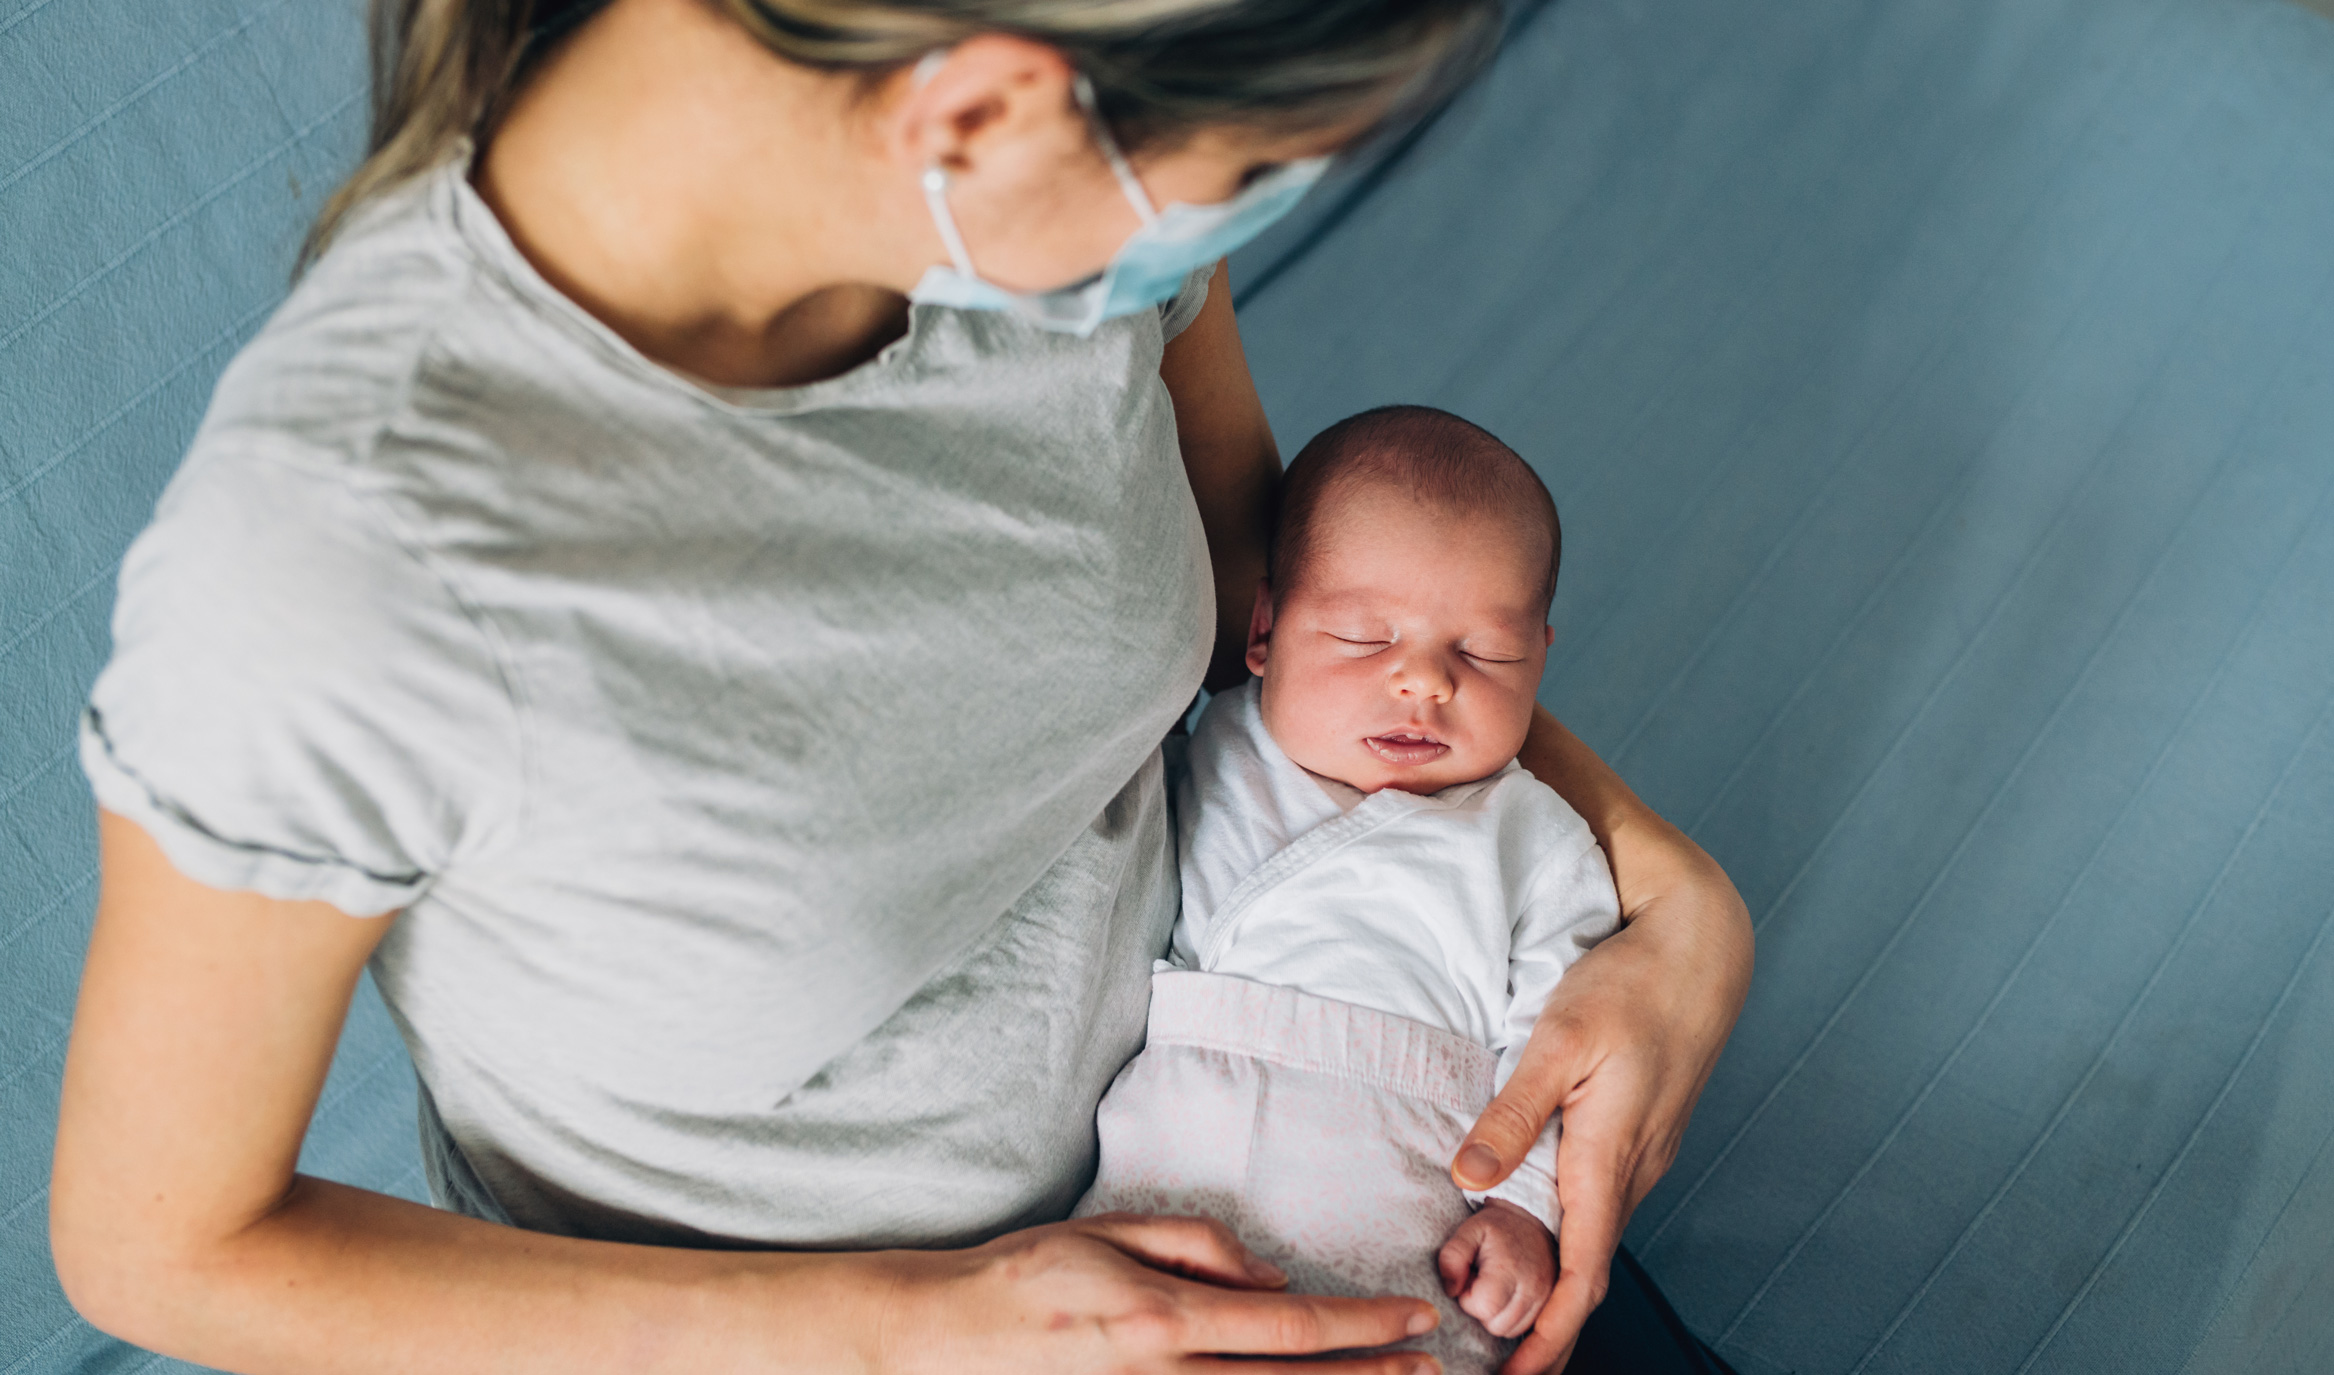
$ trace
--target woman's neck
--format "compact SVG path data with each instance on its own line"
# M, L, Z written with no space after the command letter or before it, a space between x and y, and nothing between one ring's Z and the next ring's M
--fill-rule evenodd
M653 359L713 383L740 386L794 386L847 372L904 332L917 247L890 241L882 226L899 222L897 192L876 175L885 165L853 116L888 93L785 63L701 0L617 0L565 43L528 82L477 163L473 182L520 250L550 283Z

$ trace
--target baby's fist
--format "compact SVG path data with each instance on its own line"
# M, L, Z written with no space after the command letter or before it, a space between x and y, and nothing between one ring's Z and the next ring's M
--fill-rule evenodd
M1553 1241L1548 1228L1522 1209L1500 1199L1491 1199L1456 1228L1438 1253L1438 1267L1446 1293L1496 1337L1519 1337L1532 1327L1551 1292L1555 1276Z

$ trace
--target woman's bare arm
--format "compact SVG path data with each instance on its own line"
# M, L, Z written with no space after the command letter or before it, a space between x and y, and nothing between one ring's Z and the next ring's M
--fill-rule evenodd
M1282 468L1270 426L1247 366L1233 309L1228 264L1219 262L1200 314L1167 346L1160 370L1173 404L1183 460L1207 536L1217 596L1217 629L1206 687L1217 692L1246 680L1246 638L1257 587L1265 575L1267 544Z
M834 1337L858 1324L800 1323L809 1313L871 1311L877 1284L849 1274L850 1262L603 1245L524 1233L295 1174L294 1165L361 967L393 918L353 919L327 906L210 890L183 877L132 822L102 817L104 884L67 1062L52 1195L53 1252L69 1295L89 1320L132 1341L196 1361L244 1371L531 1369L718 1369L755 1344L787 1346L826 1368L846 1368L859 1355Z
M509 1229L294 1173L296 1158L361 967L392 919L355 920L328 907L211 890L183 877L134 823L102 817L103 889L67 1063L51 1201L52 1250L69 1297L98 1327L165 1353L239 1372L626 1372L1169 1369L1195 1350L1290 1353L1381 1344L1399 1338L1426 1308L1414 1301L1317 1299L1278 1294L1224 1229L1188 1220L1099 1219L1030 1230L966 1252L827 1254L695 1251L582 1241ZM1376 1357L1335 1367L1386 1374L1415 1368L1410 1357Z

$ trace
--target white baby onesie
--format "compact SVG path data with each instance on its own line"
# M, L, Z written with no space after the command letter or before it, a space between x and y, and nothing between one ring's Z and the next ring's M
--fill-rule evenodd
M1617 927L1617 902L1604 860L1585 824L1551 790L1511 763L1493 777L1424 797L1386 790L1370 796L1309 774L1289 760L1263 730L1253 684L1212 702L1190 746L1190 774L1179 794L1183 906L1172 953L1153 976L1145 1049L1122 1070L1097 1111L1098 1177L1076 1211L1211 1216L1287 1273L1297 1293L1411 1295L1437 1306L1441 1325L1404 1346L1433 1353L1449 1375L1491 1375L1514 1348L1459 1310L1440 1285L1435 1254L1483 1195L1461 1195L1447 1170L1466 1132L1513 1068L1548 991L1585 949ZM1490 1193L1556 1225L1553 1123L1518 1169Z
M1454 1033L1497 1053L1496 1087L1512 1074L1546 997L1570 965L1618 927L1618 900L1605 857L1586 823L1556 792L1512 762L1488 778L1423 796L1388 789L1369 795L1302 770L1273 742L1262 721L1256 680L1211 700L1190 743L1188 775L1177 796L1183 907L1173 935L1172 966L1249 979L1392 1014ZM1557 1216L1553 1171L1558 1124L1553 1121L1522 1165L1489 1193L1553 1224Z

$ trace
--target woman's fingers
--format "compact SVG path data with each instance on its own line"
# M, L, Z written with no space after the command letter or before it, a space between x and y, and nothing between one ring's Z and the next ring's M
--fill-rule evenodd
M1420 1300L1396 1297L1356 1298L1217 1290L1187 1297L1186 1351L1259 1356L1291 1356L1383 1346L1432 1331L1440 1318L1433 1306Z
M1540 1375L1544 1372L1562 1371L1570 1358L1577 1336L1560 1342L1538 1326L1526 1334L1508 1360L1501 1368L1500 1375ZM1548 1315L1544 1308L1542 1318Z
M1269 1292L1287 1284L1285 1274L1249 1251L1228 1228L1211 1219L1112 1214L1084 1220L1076 1226L1146 1265L1193 1280L1177 1294L1182 1314L1174 1323L1177 1344L1185 1351L1253 1356L1286 1356L1383 1346L1431 1331L1439 1316L1431 1305L1411 1298L1350 1298ZM1354 1369L1376 1372L1424 1369L1396 1352L1392 1364L1361 1364Z
M1586 1320L1604 1296L1621 1230L1638 1197L1660 1175L1657 1167L1641 1181L1639 1166L1650 1155L1649 1142L1666 1134L1671 1116L1657 1102L1658 1076L1634 1055L1605 1053L1594 1036L1568 1021L1545 1016L1501 1097L1476 1128L1453 1173L1464 1176L1469 1148L1517 1139L1523 1146L1503 1163L1510 1165L1537 1135L1540 1125L1530 1113L1561 1108L1566 1117L1556 1161L1557 1195L1563 1204L1558 1227L1557 1280L1529 1335L1503 1368L1503 1375L1539 1375L1562 1368Z
M1348 1352L1329 1368L1376 1375L1423 1370L1415 1353L1370 1351L1433 1330L1437 1316L1434 1305L1407 1297L1355 1298L1292 1294L1192 1277L1204 1270L1243 1272L1249 1255L1226 1229L1207 1220L1116 1215L1031 1228L961 1252L890 1252L897 1279L879 1321L879 1368L907 1375L1019 1375L1031 1371L1166 1373L1205 1357L1219 1369L1224 1362Z
M1382 1346L1431 1331L1440 1319L1432 1305L1409 1297L1356 1298L1260 1292L1286 1285L1286 1274L1249 1252L1229 1229L1212 1219L1157 1217L1116 1214L1087 1220L1089 1232L1150 1266L1185 1276L1196 1283L1184 1287L1181 1343L1187 1351L1282 1356Z
M1301 1367L1306 1375L1439 1375L1443 1368L1433 1356L1417 1352L1397 1352L1329 1361L1308 1361ZM1196 1375L1289 1375L1289 1362L1227 1360L1213 1357L1191 1357L1180 1363L1180 1368Z
M1538 1375L1563 1368L1585 1322L1607 1293L1612 1258L1635 1199L1633 1134L1615 1128L1642 1121L1643 1112L1623 1086L1606 1084L1601 1094L1584 1094L1570 1104L1557 1164L1558 1196L1563 1202L1556 1249L1557 1280L1528 1337L1503 1368L1502 1375Z
M1560 1227L1556 1283L1533 1329L1534 1344L1543 1345L1548 1353L1544 1364L1532 1365L1511 1360L1506 1375L1534 1375L1537 1371L1557 1369L1556 1358L1569 1353L1588 1317L1602 1301L1609 1285L1611 1260L1618 1245L1624 1212L1616 1177L1579 1202L1568 1202Z
M1284 1271L1252 1253L1224 1224L1205 1217L1161 1217L1116 1213L1085 1219L1081 1227L1147 1265L1208 1283L1245 1288L1277 1289L1288 1283Z

